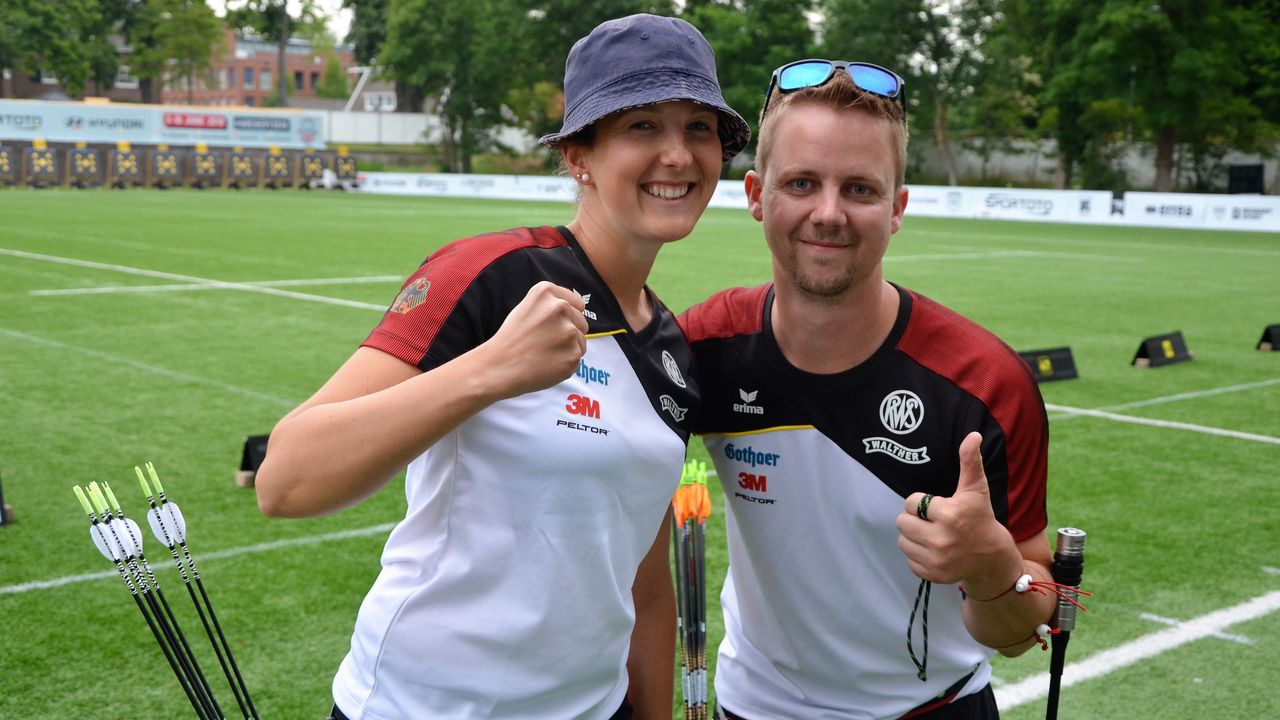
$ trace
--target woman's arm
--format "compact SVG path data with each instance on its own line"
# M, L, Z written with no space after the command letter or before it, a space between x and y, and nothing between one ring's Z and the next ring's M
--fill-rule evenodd
M361 348L308 400L280 420L270 435L267 455L256 476L259 508L269 516L304 517L325 514L356 504L380 488L409 462L478 411L497 401L550 386L572 375L584 353L586 325L581 298L573 291L543 281L532 287L490 340L427 373L376 349Z

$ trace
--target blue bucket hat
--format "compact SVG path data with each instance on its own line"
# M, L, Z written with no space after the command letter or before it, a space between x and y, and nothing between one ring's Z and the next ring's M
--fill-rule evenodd
M744 148L750 139L750 128L744 119L725 102L719 85L713 50L700 32L685 20L648 14L636 14L602 23L572 46L567 59L565 81L565 112L561 131L540 137L540 143L553 150L565 140L608 115L619 111L668 101L683 100L694 102L716 110L720 116L719 129L723 160L729 160Z

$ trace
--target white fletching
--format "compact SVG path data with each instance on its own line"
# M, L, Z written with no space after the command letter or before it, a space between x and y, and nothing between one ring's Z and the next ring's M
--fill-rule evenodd
M171 531L172 523L163 517L158 509L153 508L147 511L147 520L154 537L160 542L172 549L176 544Z
M176 543L185 543L186 539L186 524L180 509L174 502L166 502L161 506L161 510L166 513L165 521L164 525L170 536Z
M113 518L110 522L115 531L115 540L119 542L123 551L126 560L137 556L142 553L140 528L136 522L130 519Z
M119 551L114 542L110 541L105 535L105 531L100 524L94 524L89 527L91 538L95 546L104 557L113 562L119 559Z

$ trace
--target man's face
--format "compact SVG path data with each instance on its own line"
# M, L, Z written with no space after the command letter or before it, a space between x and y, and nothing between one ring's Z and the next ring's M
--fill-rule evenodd
M775 283L815 299L838 300L854 289L881 281L881 263L891 235L899 230L907 199L906 188L895 188L894 140L889 121L854 109L840 109L814 102L797 102L787 107L785 117L778 119L764 177L749 172L745 183L752 215L762 223L773 258Z

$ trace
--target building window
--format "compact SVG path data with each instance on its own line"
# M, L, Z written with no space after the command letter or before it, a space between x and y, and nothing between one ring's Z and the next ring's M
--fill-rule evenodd
M394 92L380 92L367 92L363 94L363 102L365 111L370 112L394 112L396 108L396 98Z
M260 71L260 89L268 91L272 89L272 74L270 70L264 69Z
M255 98L251 96L247 96L244 100L244 105L250 107L255 107Z
M37 72L40 83L48 85L58 85L59 83L57 76L49 71L41 70Z
M130 68L126 65L119 65L114 85L117 89L137 89L139 86L139 79L130 73Z
M245 68L243 76L243 88L246 90L254 90L254 72L252 68Z
M304 88L304 74L300 71L294 71L293 76L294 76L293 87L295 91L302 91Z
M317 72L310 72L310 89L314 92L319 82L320 74Z
M231 83L230 78L231 70L228 68L223 68L218 70L219 86L219 90L227 90Z

